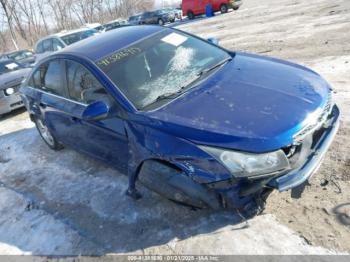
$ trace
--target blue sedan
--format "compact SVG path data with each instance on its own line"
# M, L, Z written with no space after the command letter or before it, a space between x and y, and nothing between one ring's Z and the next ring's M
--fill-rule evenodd
M140 183L170 200L199 208L226 208L243 209L262 203L273 189L285 191L303 184L315 172L337 131L339 120L339 110L332 100L332 90L325 80L316 73L302 66L276 59L226 50L216 44L178 30L156 26L134 26L117 29L79 42L51 55L37 65L21 88L22 97L31 119L35 124L41 136L50 148L58 150L66 146L104 161L129 176L129 185L127 194L136 199L140 197L136 185Z

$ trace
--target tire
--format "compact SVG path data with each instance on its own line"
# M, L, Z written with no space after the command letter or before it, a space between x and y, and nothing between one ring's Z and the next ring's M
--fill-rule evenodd
M235 6L234 5L233 10L238 10L239 8L239 6Z
M228 11L228 6L225 4L223 4L220 6L220 10L222 14L229 12Z
M41 137L48 146L53 150L57 151L63 149L63 145L60 143L54 138L45 124L40 118L34 116L33 118L37 129Z
M188 11L187 14L188 19L193 20L195 17L194 13L192 11Z
M163 26L164 25L164 21L161 19L158 20L158 25Z

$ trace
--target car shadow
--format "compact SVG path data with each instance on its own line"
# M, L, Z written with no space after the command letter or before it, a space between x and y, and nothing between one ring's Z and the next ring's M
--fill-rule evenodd
M125 195L128 180L126 176L104 164L89 157L76 152L68 148L56 152L49 149L40 138L35 128L30 128L0 136L0 154L7 160L0 164L0 184L24 198L28 203L25 208L27 212L35 212L39 211L51 217L58 223L62 223L71 231L78 236L72 253L68 254L59 252L55 255L100 255L110 253L123 253L143 250L147 248L166 244L175 239L180 240L203 234L215 234L217 230L229 225L240 224L244 219L240 214L230 211L194 210L188 207L179 205L165 199L141 186L138 186L143 198L136 201L131 199ZM15 246L24 251L29 251L34 255L52 255L54 254L43 254L44 250L38 251L31 248L30 244L23 242L18 231L10 232L6 235L0 235L0 242ZM36 234L35 229L22 234ZM243 225L237 225L236 230L247 227ZM45 230L50 233L50 226ZM2 226L0 222L0 233Z
M333 208L332 212L335 214L337 221L341 224L346 226L350 226L350 203L343 203L345 204L341 204ZM346 211L345 209L347 209L347 213Z

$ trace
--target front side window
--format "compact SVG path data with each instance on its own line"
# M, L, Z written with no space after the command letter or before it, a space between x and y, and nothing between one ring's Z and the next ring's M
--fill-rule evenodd
M74 100L82 103L89 104L96 101L104 101L110 104L113 100L100 83L85 67L76 62L67 60L66 63L66 70L68 89L70 97Z
M137 109L146 110L149 105L157 107L158 104L164 102L164 96L168 98L175 93L180 93L190 88L197 81L209 73L210 69L221 63L223 63L231 58L230 54L223 50L204 41L183 33L169 29L165 29L160 32L124 49L119 50L103 58L96 61L96 63L134 105Z

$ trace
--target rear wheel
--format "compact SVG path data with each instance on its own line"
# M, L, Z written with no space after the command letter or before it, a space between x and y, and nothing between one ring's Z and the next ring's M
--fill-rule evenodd
M44 141L51 149L55 150L59 150L63 148L63 145L61 144L54 138L45 124L40 118L35 117L34 120L36 127L37 128L40 135Z
M187 14L188 19L192 20L193 19L195 18L194 13L192 11L188 11Z
M227 13L228 11L228 6L226 4L222 4L220 7L221 14L222 13Z

